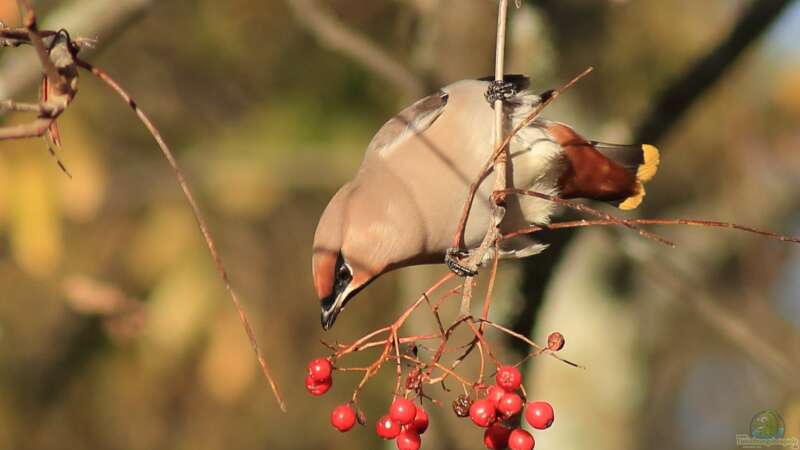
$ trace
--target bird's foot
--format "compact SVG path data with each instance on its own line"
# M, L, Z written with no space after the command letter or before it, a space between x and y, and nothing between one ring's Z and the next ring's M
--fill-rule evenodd
M495 102L498 100L506 102L515 96L518 92L515 86L512 82L500 80L495 80L490 82L489 86L484 95L487 102L494 107Z
M458 248L447 248L445 256L445 262L450 271L461 277L471 277L477 275L478 272L477 267L473 267L469 262L471 255L470 251Z

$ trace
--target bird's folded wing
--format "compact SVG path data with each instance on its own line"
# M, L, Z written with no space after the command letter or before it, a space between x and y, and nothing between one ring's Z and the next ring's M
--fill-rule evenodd
M419 135L432 125L441 114L447 104L448 94L441 90L416 102L403 110L384 124L369 144L367 153L376 152L380 154L387 154L405 140L415 135Z

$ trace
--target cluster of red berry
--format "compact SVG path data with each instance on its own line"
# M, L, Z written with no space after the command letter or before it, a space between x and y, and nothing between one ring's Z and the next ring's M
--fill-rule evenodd
M398 398L391 405L388 414L381 417L376 424L376 432L378 436L384 439L394 439L398 450L418 450L421 445L421 440L420 435L424 433L427 429L429 424L429 418L427 413L421 406L417 406L409 400L404 398Z
M521 421L520 414L523 409L523 400L517 391L520 389L522 378L520 371L516 368L511 366L504 366L499 368L496 374L496 384L489 387L486 396L472 403L469 409L469 416L475 424L486 429L484 436L484 445L491 450L501 450L507 448L513 450L532 450L535 445L535 440L529 432L519 427ZM553 409L548 402L531 402L524 406L524 417L533 428L542 430L550 427L554 419Z
M519 392L521 387L522 376L519 370L512 366L502 366L497 371L495 378L496 384L488 387L486 396L473 402L465 398L453 403L457 414L470 417L473 423L486 429L484 433L484 445L491 450L533 450L536 441L529 432L520 428L521 416L534 428L541 430L549 428L553 424L554 416L553 409L549 403L538 401L525 404ZM427 430L429 423L428 414L422 407L405 398L398 398L391 404L388 414L382 416L376 423L376 434L383 439L394 439L398 450L419 450L421 443L420 435ZM328 359L320 358L309 362L305 388L313 395L318 396L327 392L332 384L332 365ZM359 419L358 413L351 404L347 403L336 406L331 413L331 425L341 432L346 432L353 428L356 422L364 423L363 418Z
M332 387L332 376L333 368L331 362L327 359L319 358L310 362L308 366L308 373L305 380L306 388L311 395L320 396L326 393Z
M389 413L381 417L376 424L376 434L385 440L394 439L398 450L419 450L421 443L421 435L427 430L429 423L428 415L421 406L415 406L409 399L401 398L394 401L390 407ZM331 424L341 432L347 432L354 426L357 420L357 411L349 404L343 404L334 408L331 415Z

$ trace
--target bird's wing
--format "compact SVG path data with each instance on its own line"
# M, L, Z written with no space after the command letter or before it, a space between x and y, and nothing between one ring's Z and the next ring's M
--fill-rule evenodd
M441 90L416 102L403 110L384 124L373 138L368 147L367 153L388 154L391 150L410 137L423 132L432 125L441 114L447 104L448 94Z

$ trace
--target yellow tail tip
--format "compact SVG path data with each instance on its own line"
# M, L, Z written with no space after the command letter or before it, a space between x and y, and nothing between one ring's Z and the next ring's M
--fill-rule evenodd
M645 189L641 182L638 182L637 185L636 193L629 197L619 204L618 208L622 210L632 210L638 207L642 202L646 193Z
M660 161L660 154L658 149L652 145L647 144L642 145L642 149L644 157L644 162L637 168L637 179L641 182L646 182L653 178L657 172Z

